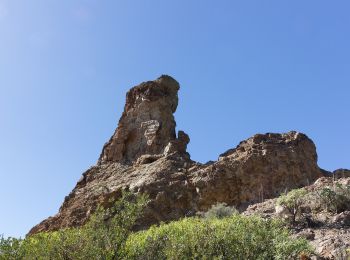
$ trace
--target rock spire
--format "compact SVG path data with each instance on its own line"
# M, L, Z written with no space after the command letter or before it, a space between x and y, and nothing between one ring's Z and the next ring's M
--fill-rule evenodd
M184 144L176 146L181 152L186 153L186 146L189 141L188 136L181 131L177 140L175 129L176 125L173 114L176 110L178 103L178 91L180 87L178 82L170 76L163 75L154 81L148 81L136 86L129 90L126 96L126 102L125 107L117 128L110 140L105 144L101 155L99 159L99 164L111 162L134 163L142 156L162 155L166 147L167 153L170 147L174 148L174 144Z

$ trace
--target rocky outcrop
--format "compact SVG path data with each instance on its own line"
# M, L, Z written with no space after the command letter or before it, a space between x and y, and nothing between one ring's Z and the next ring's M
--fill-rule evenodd
M127 95L125 108L114 135L104 147L97 165L85 172L71 193L65 199L57 215L45 220L31 230L30 234L84 224L98 204L105 204L112 198L119 198L122 188L137 193L148 193L150 200L143 217L139 221L139 229L163 221L169 221L192 215L199 211L204 211L217 202L222 202L242 208L250 204L274 197L282 192L311 183L324 173L317 165L317 157L315 145L306 135L294 131L283 134L258 134L240 143L237 147L222 154L217 161L203 164L192 161L186 149L190 137L181 130L176 137L175 130L176 125L173 114L177 108L179 84L169 76L163 76L156 80L143 83L131 89Z
M350 170L346 169L338 169L332 172L332 177L335 179L350 177Z
M114 134L109 141L104 147L98 163L101 164L111 162L131 163L136 161L140 156L145 154L149 155L162 154L165 148L170 142L174 142L176 139L175 129L176 125L173 114L176 110L178 103L178 95L179 85L177 81L168 76L162 76L156 80L145 82L133 88L127 93L124 111Z
M307 185L311 183L319 177L322 176L322 172L317 165L317 157L315 145L306 135L293 131L285 134L258 134L242 142L234 149L232 149L220 155L219 160L211 165L204 167L198 167L189 171L194 177L193 182L199 195L199 209L204 210L217 202L224 202L228 204L242 207L269 198L274 197L285 191L290 189Z

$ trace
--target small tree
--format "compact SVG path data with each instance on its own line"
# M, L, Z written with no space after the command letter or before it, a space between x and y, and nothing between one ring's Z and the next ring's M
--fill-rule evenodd
M286 194L283 195L278 198L277 203L279 205L287 209L287 211L291 214L292 218L292 222L295 223L297 215L301 213L300 210L303 203L304 198L307 193L306 189L301 188L303 189L295 189Z

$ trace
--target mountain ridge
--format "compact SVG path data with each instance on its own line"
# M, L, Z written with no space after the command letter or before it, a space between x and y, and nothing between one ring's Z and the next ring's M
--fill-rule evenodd
M99 204L106 204L111 199L116 199L121 195L121 190L126 189L136 193L147 193L151 200L147 207L144 215L138 222L139 229L164 221L169 221L196 214L196 212L205 210L215 203L222 202L240 208L244 208L251 204L267 198L272 198L285 191L308 185L317 179L330 173L318 167L316 148L313 142L304 134L294 131L281 134L274 133L258 134L242 142L235 148L231 149L220 155L217 161L203 164L190 160L190 154L185 150L191 138L183 131L175 132L176 124L173 113L177 110L179 83L170 76L163 75L156 80L144 82L128 91L124 110L115 132L103 148L98 162L84 173L73 190L65 199L57 214L43 221L31 229L29 234L83 225Z

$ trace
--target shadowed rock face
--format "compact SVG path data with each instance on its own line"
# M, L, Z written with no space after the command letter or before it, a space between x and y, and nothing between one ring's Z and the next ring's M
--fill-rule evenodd
M133 88L128 92L125 108L117 129L111 139L104 147L97 165L85 172L73 190L65 199L63 204L56 215L45 220L33 228L29 234L82 225L99 204L106 204L108 200L119 197L123 188L136 193L148 193L150 200L143 217L138 222L138 228L145 228L152 224L178 219L185 216L191 216L200 211L206 210L212 205L218 202L225 202L229 205L244 208L249 204L272 198L285 191L310 184L325 173L317 165L317 157L315 145L306 135L294 131L283 134L258 134L240 143L237 147L222 154L216 162L203 164L192 161L186 150L190 138L182 131L175 135L175 122L173 114L177 108L179 84L169 76L163 76L156 80L143 83Z

